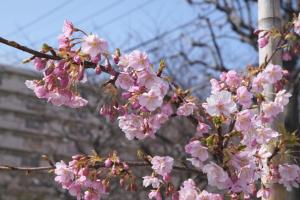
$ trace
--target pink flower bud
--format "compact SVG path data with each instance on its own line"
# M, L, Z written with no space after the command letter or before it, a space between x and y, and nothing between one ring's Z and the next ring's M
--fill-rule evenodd
M123 178L121 179L120 179L119 183L121 187L124 187L125 181Z
M96 56L91 58L91 62L92 62L96 64L101 60L101 55L99 54Z
M98 64L96 68L95 67L95 72L97 75L101 74L102 71L100 66Z
M123 163L123 166L126 171L127 169L128 171L129 167L127 163Z
M71 21L65 20L64 23L63 28L63 32L64 36L69 37L71 36L74 31L74 27Z
M163 176L163 180L166 182L169 182L171 180L171 176L168 174L167 174Z
M44 69L46 67L47 61L37 57L37 58L34 59L34 64L36 68L36 70L40 71Z
M110 168L112 166L113 162L112 163L111 159L107 158L109 159L106 159L104 163L105 165L105 167Z
M73 57L73 61L78 64L82 63L81 62L81 60L80 56L77 55Z
M258 38L258 44L259 48L262 48L266 46L269 42L269 35L265 35L265 36Z
M112 56L115 64L118 64L120 59L119 56L113 55Z
M292 56L291 55L288 51L284 51L282 55L282 59L285 61L289 61L292 60Z

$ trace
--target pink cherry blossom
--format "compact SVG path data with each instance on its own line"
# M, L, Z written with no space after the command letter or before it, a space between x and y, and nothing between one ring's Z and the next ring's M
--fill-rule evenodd
M226 73L226 77L225 81L228 86L232 88L236 88L239 87L240 83L241 85L241 79L236 71L231 70Z
M161 185L160 184L162 181L156 177L152 176L144 176L143 179L143 186L146 187L150 186L150 185L154 188L156 189L157 188Z
M262 127L261 128L257 128L256 131L257 131L256 140L259 144L263 144L269 142L271 139L276 138L279 136L279 133L270 128Z
M237 180L236 180L230 190L236 193L242 192L245 194L250 194L254 193L255 189L255 183L256 179L255 172L255 166L250 164L237 169Z
M195 103L191 102L186 102L182 104L181 104L179 108L177 110L177 115L182 116L188 116L192 114L197 107L196 107Z
M58 35L59 49L67 49L71 48L71 42L69 38L64 35L60 35L59 37Z
M199 195L196 200L223 200L223 197L219 194L210 193L205 190L203 190Z
M198 195L194 181L191 179L187 179L189 180L184 181L181 187L180 186L179 195L179 200L196 200Z
M171 104L169 103L164 104L161 108L161 112L167 115L167 116L171 116L174 112Z
M284 164L279 166L278 170L280 175L279 183L284 185L288 191L291 191L292 187L294 187L298 188L299 186L298 182L297 181L299 177L300 171L300 167L294 164Z
M167 156L163 157L159 156L154 156L151 160L152 168L156 173L162 176L169 175L172 170L174 162L174 159L171 157Z
M219 91L221 92L217 92L206 99L207 103L208 104L204 104L204 107L208 113L209 114L212 116L217 116L221 115L228 116L237 110L236 104L233 102L231 93L227 91Z
M201 161L203 162L204 161L208 159L208 148L203 146L200 142L201 141L196 140L191 142L185 146L185 151L190 154L191 154L192 157L197 158Z
M264 114L264 116L269 118L276 117L279 113L283 111L283 106L280 105L274 102L263 102L262 105L262 110Z
M122 69L122 71L127 71L127 69L129 65L129 55L127 54L123 54L125 55L121 55L119 58L119 60L118 64Z
M118 76L118 77L115 83L116 86L121 88L125 90L130 90L128 89L134 85L134 81L132 77L129 74L125 73L120 73Z
M34 60L34 63L36 70L40 71L44 69L45 69L47 62L46 60L36 57Z
M199 122L196 129L197 132L196 135L201 137L204 133L208 133L210 129L210 126L204 123L200 122Z
M135 138L142 139L143 139L147 136L144 133L143 127L144 123L144 119L141 116L133 114L128 114L130 115L126 115L118 117L119 122L119 126L125 134L125 135L127 138L127 139L131 140Z
M227 173L227 172L223 171L225 170L213 162L209 162L211 163L205 165L203 168L203 172L207 174L208 184L212 186L214 186L221 190L224 189L229 188L231 185L231 181Z
M56 174L55 181L61 184L62 184L63 188L68 188L72 182L74 178L74 174L72 170L63 162L65 161L60 161L62 162L57 162L55 165L55 169L54 173Z
M137 80L137 84L140 86L144 86L148 89L152 89L151 88L154 84L155 82L159 81L160 78L159 77L158 78L156 74L148 72L149 71L142 70L144 71L141 71L137 73L138 77Z
M281 79L283 75L283 71L281 67L282 66L277 65L269 64L263 72L264 75L265 73L266 78L265 78L269 83L273 84L275 83Z
M74 31L74 27L71 21L66 20L64 21L63 32L64 36L69 37L71 36Z
M213 95L216 91L217 92L221 90L221 86L219 82L215 79L211 79L210 81L211 85L211 92Z
M95 34L91 34L89 35L84 37L84 40L82 44L82 52L87 54L91 56L91 58L94 58L98 56L96 55L107 53L108 49L108 43L104 39L100 38L96 35Z
M139 96L138 100L140 105L145 107L146 108L150 111L154 111L155 110L162 105L163 101L163 97L162 99L159 89L158 91L158 88L154 88L149 91L150 92L144 93L140 96Z
M238 113L237 114L236 120L235 127L238 131L248 131L253 128L253 124L252 119L254 115L252 111L247 109L248 110L244 110Z
M237 89L237 97L238 103L242 105L245 108L249 108L251 106L252 102L252 97L253 97L252 93L249 92L245 86L242 86Z
M277 94L276 92L276 96L274 101L276 104L284 106L288 104L289 100L289 99L292 95L289 93L285 91L287 90L283 90L279 91Z
M83 199L86 200L99 200L101 197L100 198L99 193L92 191L85 191Z
M266 78L265 73L260 73L258 74L257 75L257 76L253 78L252 83L252 91L258 93L262 92L263 91L263 87L267 82L268 84L267 77Z
M148 195L149 199L162 200L162 196L159 190L151 190L151 191Z
M60 106L68 104L71 99L71 93L62 91L60 92L51 92L51 94L49 96L48 101L57 106Z
M144 52L142 52L138 50L135 50L129 54L129 64L128 66L137 71L148 70L150 67L150 62L148 58L148 55Z
M199 169L202 169L204 164L203 163L202 161L197 158L187 158L188 162L189 160L193 166Z
M257 192L256 197L258 198L269 199L271 193L271 189L267 188L263 188L263 187Z
M148 88L146 84L146 88L151 90L152 89L157 88L160 92L161 96L165 96L167 93L169 89L169 84L165 81L162 79L158 77L151 83L153 84L149 87Z
M80 199L81 195L81 185L79 183L73 182L73 184L72 182L68 188L67 188L70 195L73 196L77 197L77 199Z
M39 85L35 82L37 81L32 81L26 80L25 83L26 86L30 89L34 91L35 95L39 98L48 98L49 94L49 93L46 88L42 85Z
M79 108L87 105L88 103L89 102L85 99L79 96L72 96L70 100L68 102L67 101L65 105L72 108Z

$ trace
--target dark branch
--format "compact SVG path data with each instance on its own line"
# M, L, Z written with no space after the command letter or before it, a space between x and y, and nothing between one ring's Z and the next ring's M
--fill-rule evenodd
M27 47L18 43L17 42L8 40L2 37L0 37L0 43L10 46L14 48L30 54L36 57L48 59L53 60L62 60L63 58L52 53L52 55L40 52ZM94 63L87 61L84 62L84 67L87 68L96 68L97 65ZM111 71L106 67L102 65L99 65L101 69L103 72L111 74Z

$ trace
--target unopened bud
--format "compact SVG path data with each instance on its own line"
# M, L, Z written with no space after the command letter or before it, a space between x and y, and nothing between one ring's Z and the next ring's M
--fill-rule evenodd
M113 162L112 163L111 159L107 158L109 159L106 159L104 163L105 165L105 167L110 168L112 166Z
M102 71L100 66L98 64L95 69L95 73L98 75L101 74Z

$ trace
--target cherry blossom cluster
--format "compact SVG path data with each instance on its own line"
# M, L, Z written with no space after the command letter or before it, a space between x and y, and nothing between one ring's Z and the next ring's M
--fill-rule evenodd
M173 200L219 200L225 198L237 199L268 198L273 184L278 183L284 185L289 191L293 187L297 187L300 180L300 167L288 162L277 162L279 156L284 156L287 145L296 144L276 128L274 124L284 110L291 96L284 88L287 82L288 73L281 66L272 64L267 59L265 64L255 68L249 67L247 74L242 74L232 70L222 73L219 79L211 79L211 93L203 103L188 91L182 89L162 75L164 62L156 69L145 52L135 50L123 55L118 48L113 55L109 53L107 41L94 34L87 34L81 30L74 27L71 22L65 21L63 33L59 38L59 47L57 52L51 47L45 45L41 52L46 53L50 52L56 59L32 58L37 70L43 70L43 80L26 81L26 85L33 90L38 98L43 98L56 105L63 105L76 108L87 105L87 100L83 99L77 90L78 84L84 80L86 66L93 66L97 75L104 71L110 75L110 79L104 87L110 87L111 95L111 101L101 107L100 114L111 120L117 120L120 128L129 140L137 139L154 138L157 131L171 117L186 117L195 123L195 134L184 147L187 156L184 165L179 167L187 170L191 169L208 181L201 189L197 187L197 181L189 178L180 185L176 185L172 181L173 170L176 160L169 156L153 156L144 161L153 169L152 174L143 177L143 186L151 190L148 195L149 199L161 200L164 196L169 197ZM55 171L57 181L74 196L80 199L99 199L108 192L108 185L107 177L100 177L102 167L112 176L119 176L121 187L124 181L128 181L131 188L136 188L134 181L127 165L121 162L114 153L112 156L104 160L94 156L75 156L67 166L64 162L57 163ZM284 33L259 30L259 47L263 48L275 34L281 34L283 39L278 48L288 51L290 37L285 37L293 29L296 34L300 33L300 19L295 19ZM77 32L85 35L82 37L72 37ZM273 92L265 89L272 88Z
M78 198L76 199L93 200L97 200L107 193L107 188L103 184L101 180L95 177L88 167L79 165L80 156L73 156L73 160L69 162L68 166L64 161L56 163L55 175L56 173L55 181L61 184L62 188L68 190L70 195Z
M59 45L58 50L56 53L53 48L45 44L40 52L44 53L51 52L56 59L59 55L61 59L50 60L45 58L32 57L36 70L43 71L43 79L41 80L26 81L26 86L34 91L34 92L38 98L47 99L47 101L59 106L63 105L74 108L85 106L89 102L80 96L77 89L78 82L84 82L86 78L85 75L85 62L89 61L97 64L101 60L101 55L105 57L107 54L108 45L106 41L93 34L87 35L83 38L79 40L78 38L72 38L73 33L80 31L74 27L72 23L66 20L63 29L63 33L59 37ZM75 45L81 44L80 49Z
M134 178L131 174L129 167L126 163L120 161L115 151L113 154L105 159L95 154L89 156L81 155L77 155L72 157L72 161L69 162L68 165L63 161L56 163L54 172L56 176L55 181L61 184L62 188L68 190L70 195L77 197L78 200L82 199L87 200L98 200L103 197L108 195L110 186L110 179L117 176L120 180L121 187L124 187L126 183L128 185L127 190L135 190L135 184L133 180Z
M157 75L154 70L152 65L149 60L148 55L144 52L136 50L128 54L121 55L118 59L117 63L120 68L120 73L117 78L115 83L116 87L122 89L122 97L127 100L125 105L120 107L123 112L118 118L119 126L123 131L128 139L143 139L147 137L154 137L155 133L160 127L169 117L172 113L172 109L168 103L164 103L164 99L169 89L169 83Z

